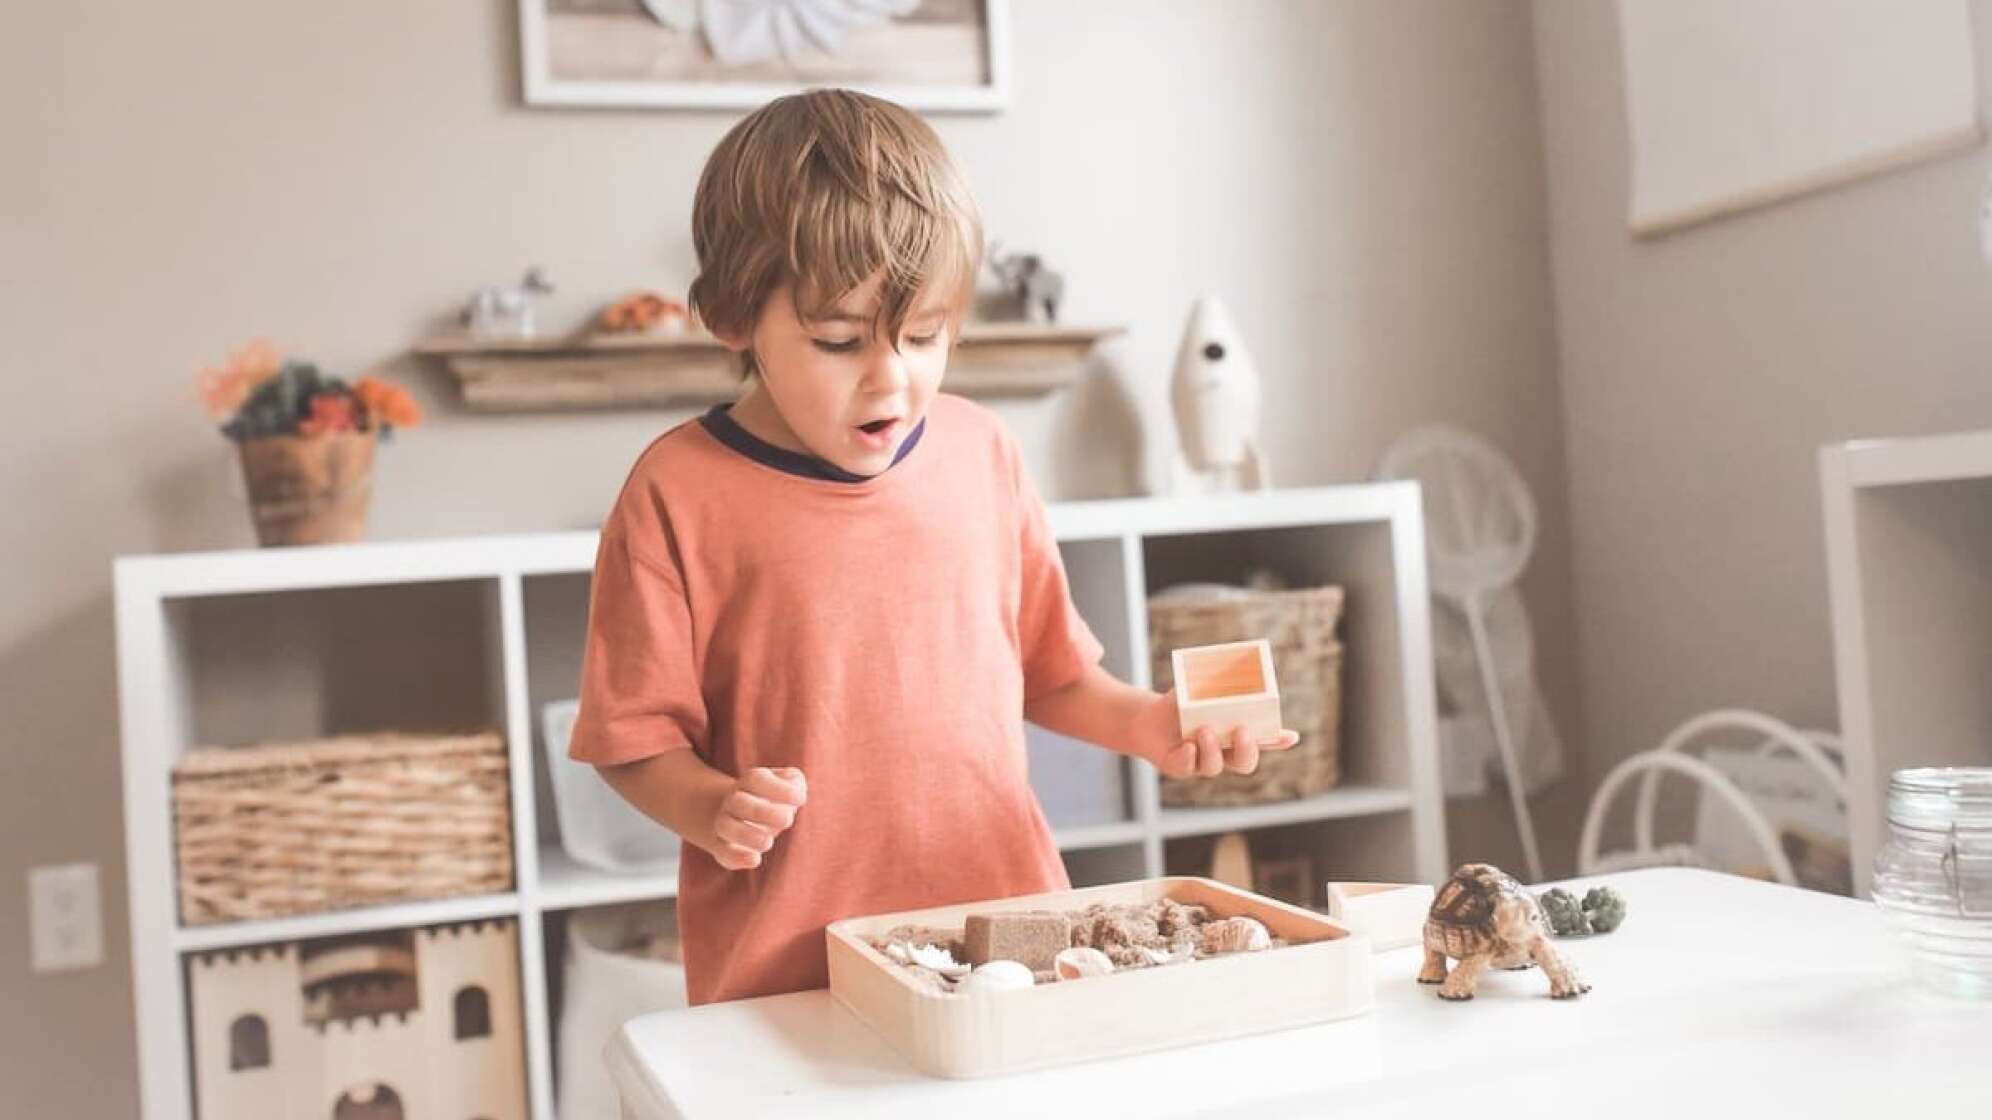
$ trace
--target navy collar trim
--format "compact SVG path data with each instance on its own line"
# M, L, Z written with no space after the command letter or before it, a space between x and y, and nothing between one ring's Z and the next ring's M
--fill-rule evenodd
M775 446L749 432L730 416L730 402L715 405L699 418L702 426L723 444L764 465L804 478L847 483L863 483L876 476L866 476L847 471L817 457ZM924 417L902 444L888 468L899 465L920 441L926 426Z

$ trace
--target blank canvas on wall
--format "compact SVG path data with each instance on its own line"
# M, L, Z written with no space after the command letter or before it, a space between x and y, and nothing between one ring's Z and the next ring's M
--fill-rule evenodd
M1966 0L1618 0L1631 164L1630 222L1635 235L1655 234L1968 147L1979 141L1973 37Z

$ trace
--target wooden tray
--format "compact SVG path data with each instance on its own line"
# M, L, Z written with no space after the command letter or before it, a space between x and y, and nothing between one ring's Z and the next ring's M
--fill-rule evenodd
M1321 915L1203 878L1173 877L844 920L826 929L831 994L925 1074L954 1078L975 1078L1270 1031L1362 1014L1373 1008L1372 952L1366 938ZM863 940L906 924L959 929L968 914L1025 910L1081 910L1093 904L1147 904L1164 898L1206 906L1219 916L1253 916L1281 939L1320 941L1006 991L954 995L925 988Z
M1356 932L1367 936L1376 952L1422 944L1424 927L1435 895L1434 887L1422 884L1330 882L1328 886L1330 916Z

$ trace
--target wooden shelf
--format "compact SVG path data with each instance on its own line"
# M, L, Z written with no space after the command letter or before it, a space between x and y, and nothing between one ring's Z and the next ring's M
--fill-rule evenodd
M1165 807L1160 810L1160 831L1166 837L1202 835L1271 827L1311 821L1337 819L1409 811L1415 806L1414 793L1408 788L1350 786L1336 789L1308 798L1254 805L1200 808Z
M540 846L540 886L538 897L541 909L550 911L629 902L674 898L677 893L677 869L676 865L650 873L611 873L580 864L557 845Z
M482 339L459 333L441 336L416 344L414 353L441 360L457 381L465 406L480 411L533 411L698 405L734 399L740 387L737 359L709 334L695 331L676 334L581 334L552 338ZM1099 340L1122 332L1119 326L1076 326L968 322L949 364L948 389L971 396L1024 396L1050 393L1082 375L1088 354Z
M557 956L547 931L576 908L673 897L676 874L607 875L574 863L541 824L553 807L535 788L546 759L538 719L543 703L567 696L578 671L586 590L600 542L594 530L468 538L434 538L118 558L114 565L131 950L142 1098L148 1120L187 1120L193 1113L184 956L194 952L490 917L517 917L525 1055L532 1120L553 1120ZM283 611L288 596L427 587L451 603L464 599L463 583L475 583L490 629L461 652L485 657L485 702L499 704L511 768L513 843L521 858L517 891L254 922L183 928L177 922L170 788L172 763L202 740L199 708L225 701L281 721L289 696L265 700L254 690L264 678L218 656L215 635L229 633L201 600L242 598L238 612ZM1393 482L1204 497L1052 503L1046 510L1079 609L1103 643L1108 670L1141 687L1151 686L1146 601L1160 586L1206 576L1204 560L1228 573L1268 566L1297 583L1344 585L1354 606L1343 619L1350 649L1341 750L1352 785L1304 800L1233 809L1163 809L1154 767L1068 744L1029 726L1034 785L1069 814L1052 828L1074 881L1083 885L1162 875L1166 840L1188 835L1336 820L1348 823L1311 836L1318 877L1437 882L1448 870L1438 766L1422 519L1416 484ZM338 663L377 651L341 643L336 650L300 646L288 684L306 690ZM495 343L500 354L560 353L557 342ZM981 328L1042 342L1042 327ZM661 344L604 339L605 353Z
M219 923L175 929L174 948L184 952L218 950L337 935L506 917L519 917L521 910L517 894L509 893L477 895L332 911L274 919Z

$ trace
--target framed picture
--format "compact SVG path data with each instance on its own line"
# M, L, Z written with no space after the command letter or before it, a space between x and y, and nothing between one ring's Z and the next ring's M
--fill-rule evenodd
M1005 107L1008 94L1008 0L519 0L525 101L532 105L628 106L723 110L752 109L778 96L817 86L846 86L884 97L921 112L993 112Z

